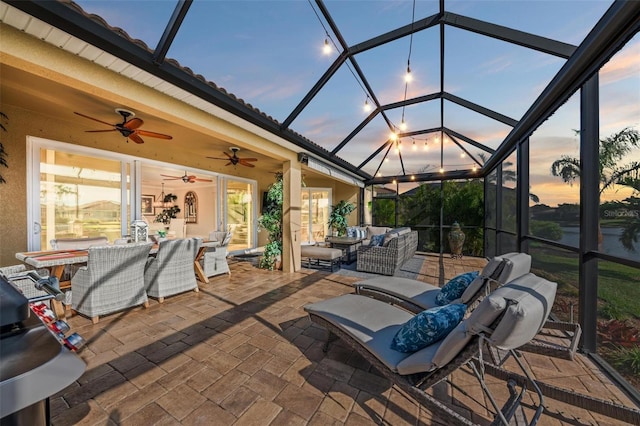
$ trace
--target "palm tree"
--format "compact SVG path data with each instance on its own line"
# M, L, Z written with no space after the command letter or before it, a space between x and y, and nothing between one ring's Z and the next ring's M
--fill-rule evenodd
M631 127L627 127L612 135L600 140L599 151L599 167L600 185L599 194L601 195L605 190L610 189L616 185L630 187L636 192L640 192L640 162L634 161L620 166L619 162L636 147L640 147L640 133ZM580 159L563 154L559 160L554 161L551 167L551 174L561 177L564 182L571 185L581 177ZM620 240L626 249L633 250L632 242L637 239L636 235L639 228L635 219L625 224ZM574 130L575 134L579 134L579 130ZM601 235L599 229L599 239L601 242Z

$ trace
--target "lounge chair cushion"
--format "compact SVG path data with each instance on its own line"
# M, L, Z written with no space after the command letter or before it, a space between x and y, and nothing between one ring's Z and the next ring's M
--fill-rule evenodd
M391 343L391 349L406 353L412 353L436 342L442 339L458 325L464 316L466 310L466 306L462 304L451 304L437 307L426 310L413 317L398 330Z
M491 296L504 298L508 304L504 318L489 337L489 341L495 346L505 350L517 348L532 340L543 326L548 317L555 299L557 284L529 273L512 281L508 286L504 286L494 291ZM535 297L531 296L535 291Z
M461 274L458 275L447 282L441 289L439 293L436 297L436 303L440 306L446 305L461 297L467 288L479 275L479 271L474 271Z
M409 355L390 349L390 343L399 329L415 315L389 304L372 298L354 294L346 294L341 296L304 306L305 311L315 314L328 321L360 342L370 353L381 361L388 368L395 372L397 364Z
M447 364L462 350L472 337L484 328L492 324L499 315L505 310L507 303L503 297L493 298L489 296L473 311L469 317L460 323L441 341L420 351L415 352L400 362L397 366L397 372L401 374L411 374L420 372L431 371Z
M435 299L440 291L440 287L422 282L414 279L398 277L380 276L355 283L355 286L361 285L365 288L372 288L397 297L401 299L410 299L413 303L426 309L437 306Z
M502 258L505 259L504 266L498 277L496 280L502 284L504 283L508 283L530 272L531 264L531 255L524 253L514 252L502 255Z

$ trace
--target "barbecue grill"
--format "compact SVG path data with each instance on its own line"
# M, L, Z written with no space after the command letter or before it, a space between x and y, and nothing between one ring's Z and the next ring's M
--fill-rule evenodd
M49 398L71 384L81 376L87 366L75 352L83 342L82 338L76 333L65 336L70 327L63 321L58 320L43 299L59 298L61 294L56 287L57 283L55 279L44 278L33 271L8 279L0 274L0 425L26 425L33 426L50 425ZM31 283L38 291L49 293L46 297L39 296L29 299L18 288L26 283Z

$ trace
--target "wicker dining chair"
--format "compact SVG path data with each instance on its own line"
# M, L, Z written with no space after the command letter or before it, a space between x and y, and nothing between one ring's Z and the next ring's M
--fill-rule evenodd
M192 290L199 292L194 269L194 263L198 250L202 243L202 238L190 238L188 239L177 239L161 241L159 245L157 255L148 259L145 267L144 278L144 283L148 297L157 298L159 302L163 303L165 297Z
M88 260L87 265L79 268L71 280L72 288L72 310L91 318L94 324L99 321L99 316L123 310L132 307L140 305L148 306L148 300L144 287L144 268L153 243L133 243L125 245L96 246L88 248Z
M205 276L209 277L222 274L231 274L230 269L227 261L228 245L232 237L232 232L218 231L214 231L209 234L209 239L212 241L218 241L220 244L216 246L208 248L202 259L202 263Z

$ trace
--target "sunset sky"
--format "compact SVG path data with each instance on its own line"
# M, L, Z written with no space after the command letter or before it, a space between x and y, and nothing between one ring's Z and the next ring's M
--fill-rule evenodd
M338 38L323 19L314 1L229 1L195 0L188 13L167 55L282 123L339 55L335 48L329 56L322 53L324 41L337 44ZM518 120L564 64L563 59L448 26L445 30L445 68L444 91ZM359 54L355 57L378 101L383 105L440 91L440 30L437 26ZM612 1L461 1L445 2L446 11L554 39L578 46ZM291 125L292 129L329 150L333 149L369 115L362 108L369 94L351 67L343 65ZM531 190L547 205L578 201L579 187L569 186L550 174L551 163L562 155L578 156L577 138L572 130L579 128L579 98L577 94L533 134L531 149ZM600 71L600 117L601 137L606 137L628 126L640 129L640 36L636 37ZM324 1L349 47L412 22L412 1L347 1ZM81 7L104 18L110 25L123 28L130 36L141 40L154 49L175 6L176 1L112 1L76 0ZM469 169L474 162L469 156L461 157L462 150L447 138L442 145L437 133L402 139L402 156L407 174L442 167L447 170ZM512 128L445 100L444 105L444 126L495 149ZM357 166L389 138L389 127L379 114L337 154ZM403 114L409 131L440 127L440 100L386 111L393 125L399 127ZM390 151L384 163L385 149L362 169L373 175L379 165L383 176L400 174L402 170L397 154ZM439 1L416 1L414 22L438 12ZM405 90L404 75L409 61L413 77ZM463 146L477 159L481 150L463 142ZM610 191L605 198L623 199L628 193ZM626 162L640 160L640 150L636 149Z

